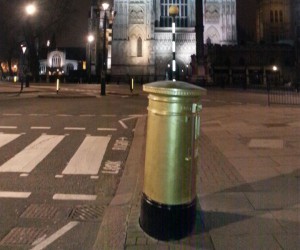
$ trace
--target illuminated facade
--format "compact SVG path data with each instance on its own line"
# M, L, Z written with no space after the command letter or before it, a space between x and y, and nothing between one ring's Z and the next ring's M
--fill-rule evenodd
M74 70L78 70L78 67L79 61L77 60L68 59L66 51L56 50L47 53L47 59L42 60L38 61L40 62L40 75L46 75L48 70L48 74L56 74L58 71L63 74L68 75L70 71Z
M227 45L233 44L237 43L236 18L236 0L203 0L204 12L204 42L207 43Z
M149 0L139 1L133 0L129 1L119 0L114 0L114 8L117 13L113 25L112 58L112 75L150 75L165 76L168 71L168 65L171 65L172 57L172 34L171 25L172 19L169 15L169 7L175 3L171 0ZM177 71L181 72L182 70L186 71L186 65L189 64L191 55L196 53L195 16L195 0L182 0L180 1L175 1L179 8L179 13L176 19L176 53Z
M107 63L108 69L108 73L114 76L130 76L134 75L139 76L157 76L158 78L164 78L169 77L168 74L172 60L172 32L171 25L172 19L169 15L169 7L176 4L180 10L176 18L176 54L177 74L182 77L190 72L189 66L191 61L191 55L196 54L196 17L195 0L115 0L113 1L108 1L117 15L113 18L109 13L108 19L112 26L108 25L107 41L108 59ZM236 0L203 0L204 36L204 42L223 44L236 44ZM97 65L102 64L101 59L101 50L99 53L99 48L101 48L103 17L101 6L102 1L92 0L91 11L89 22L89 31L96 34L96 38L95 43L87 45L87 55L91 56L91 71L99 72Z

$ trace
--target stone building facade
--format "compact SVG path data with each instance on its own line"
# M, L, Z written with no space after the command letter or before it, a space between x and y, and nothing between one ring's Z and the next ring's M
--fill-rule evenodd
M204 0L204 43L227 45L233 45L237 43L237 39L236 16L236 0Z
M294 12L292 10L292 3L295 4L296 0L258 0L257 19L257 41L260 42L262 41L268 43L275 43L281 41L289 41L293 40L294 32L294 25L292 20Z
M169 15L169 7L172 5L177 5L179 9L179 13L175 20L176 24L176 59L178 80L187 74L191 74L190 64L192 55L196 54L196 17L195 0L115 0L109 2L116 14L111 22L111 26L112 37L107 33L108 41L108 71L113 77L124 76L146 76L158 79L165 79L170 71L170 67L172 59L172 29L171 27L172 19ZM204 42L220 44L236 44L236 0L203 0ZM92 12L97 13L94 8L99 9L100 14L91 15L89 21L89 30L98 33L102 34L101 29L101 5L102 1L92 0ZM94 60L91 54L91 60L97 64L97 58L101 58L101 56L96 56L98 50L94 46L99 47L97 40L93 45ZM103 39L98 34L97 39ZM97 71L98 67L93 67Z

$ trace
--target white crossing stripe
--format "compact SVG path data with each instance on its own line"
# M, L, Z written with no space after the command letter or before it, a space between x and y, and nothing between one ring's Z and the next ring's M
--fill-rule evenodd
M17 129L17 126L0 126L0 129Z
M66 167L61 174L72 174L93 175L97 175L99 171L104 154L108 144L111 138L110 136L86 136L86 137Z
M97 196L95 195L79 194L54 194L53 199L54 200L90 200L88 201L96 200Z
M58 143L60 143L65 136L63 135L41 135L41 136L19 153L9 160L3 164L0 168L0 172L14 172L29 173L53 150Z
M0 134L0 147L1 147L14 140L20 136L20 134Z
M1 191L0 194L0 198L28 198L31 194L31 192L15 192L5 191Z

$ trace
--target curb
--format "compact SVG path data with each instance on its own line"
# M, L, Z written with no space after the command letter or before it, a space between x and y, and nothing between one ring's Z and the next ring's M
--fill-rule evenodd
M130 211L134 201L135 194L139 191L138 186L139 179L142 166L140 165L144 161L145 145L145 137L146 115L138 119L135 129L135 132L132 144L118 188L114 197L105 211L102 222L99 229L95 244L94 243L93 249L124 249L125 247L126 236Z
M82 98L97 98L97 96L95 95L86 95L66 94L68 95L62 94L58 94L55 93L51 94L43 94L36 96L39 98L45 98L56 99L56 98L61 99L65 99Z

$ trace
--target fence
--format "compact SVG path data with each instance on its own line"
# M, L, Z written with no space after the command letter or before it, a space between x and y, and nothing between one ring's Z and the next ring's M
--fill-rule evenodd
M300 105L300 96L299 85L295 86L280 86L282 87L270 86L268 88L268 105L275 104L294 105Z

